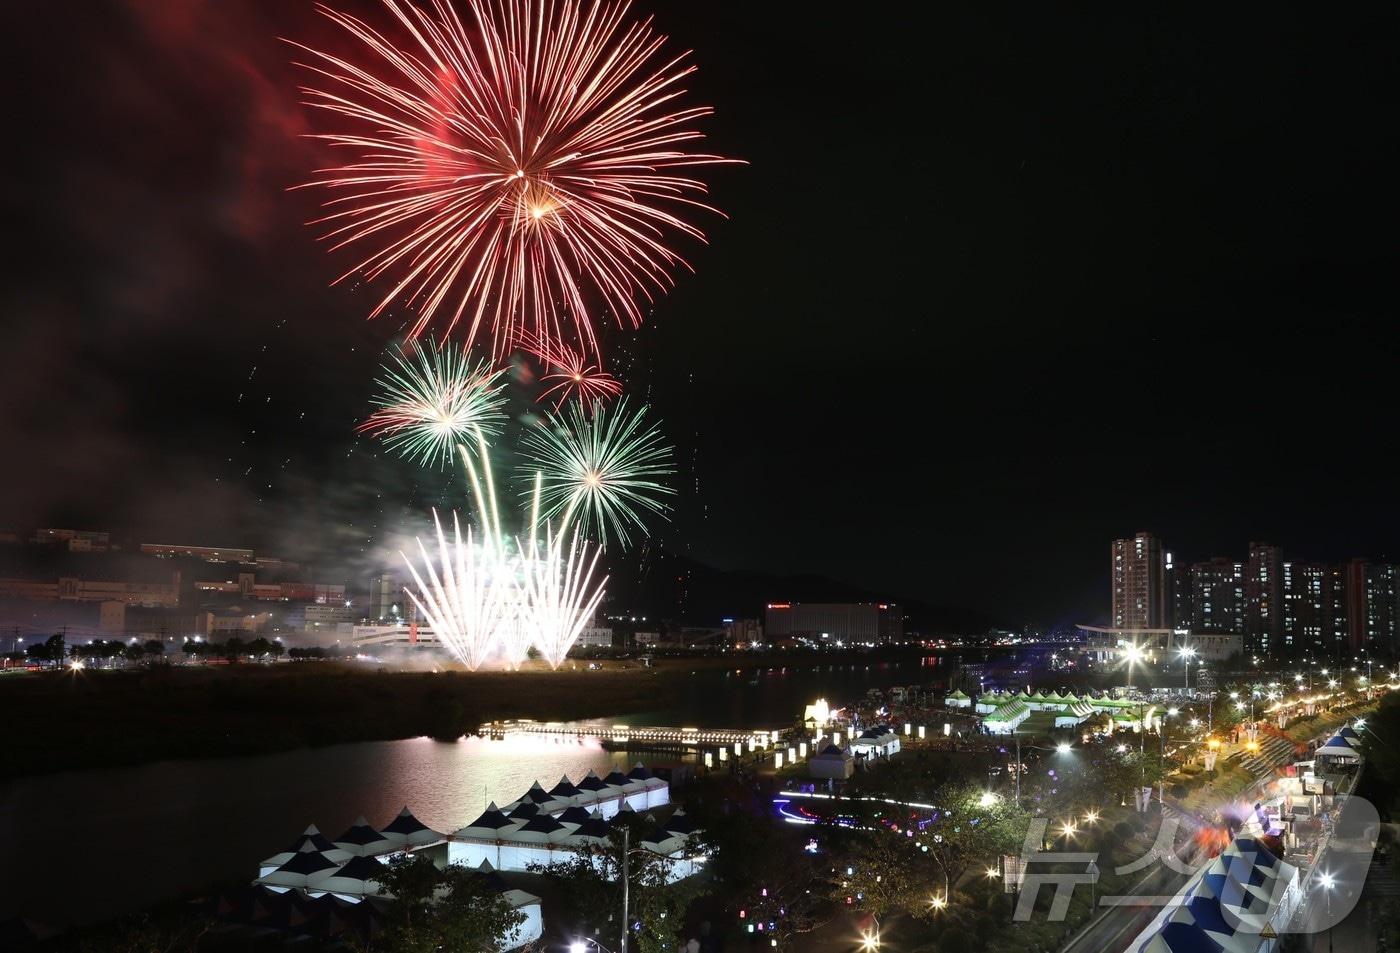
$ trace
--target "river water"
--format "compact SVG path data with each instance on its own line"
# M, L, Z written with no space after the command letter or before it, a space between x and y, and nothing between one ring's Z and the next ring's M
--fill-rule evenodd
M334 839L362 813L375 827L385 825L405 804L432 829L449 832L474 820L489 800L505 803L519 797L536 778L550 788L564 774L576 779L591 769L601 775L647 756L606 751L594 743L468 739L449 744L424 738L387 742L368 742L247 757L161 762L129 768L59 773L0 784L0 920L17 914L53 925L72 925L104 919L198 891L206 886L255 877L259 860L284 848L310 822ZM824 696L835 706L863 695L869 689L926 682L940 674L936 660L868 665L699 671L678 681L675 697L658 710L602 720L607 723L756 728L785 726L800 716L804 705Z

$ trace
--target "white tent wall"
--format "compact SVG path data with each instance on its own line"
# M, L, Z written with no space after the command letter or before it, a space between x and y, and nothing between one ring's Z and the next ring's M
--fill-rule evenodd
M510 890L505 895L507 901L527 918L503 939L498 949L502 951L514 950L539 940L543 933L543 922L541 902L539 898L518 890Z
M479 867L484 860L497 870L508 872L527 871L531 864L542 865L567 862L579 854L580 850L564 842L550 844L511 842L508 838L493 842L459 837L450 843L450 862L472 868ZM699 871L705 860L704 855L687 855L684 849L677 849L667 855L673 862L668 878L669 882L685 878ZM668 838L664 846L685 842L685 837ZM595 865L601 871L601 857L594 854Z
M484 861L488 862L492 868L501 869L500 845L495 840L490 842L471 839L453 839L448 846L449 863L476 869Z
M670 801L669 796L669 786L662 780L653 778L644 783L647 785L646 798L646 807L650 808L668 805Z
M545 844L513 844L505 841L499 848L500 864L498 869L504 871L527 871L532 864L543 865L566 861L573 856L573 852L564 847Z

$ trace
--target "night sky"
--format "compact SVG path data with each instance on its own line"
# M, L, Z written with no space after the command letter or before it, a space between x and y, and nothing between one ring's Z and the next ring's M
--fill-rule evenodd
M685 464L678 517L656 542L721 568L820 573L896 596L977 609L1010 623L1096 620L1106 615L1109 539L1152 528L1184 559L1244 554L1250 538L1274 541L1295 557L1397 556L1394 255L1397 215L1397 9L1240 12L968 8L853 5L832 17L819 4L638 3L700 65L690 100L714 104L710 146L751 163L705 173L726 219L699 217L711 244L684 247L696 271L656 306L644 332L611 336L612 353L629 356L629 387L651 398ZM326 254L310 227L318 196L287 191L327 157L313 142L285 35L334 49L346 45L307 0L28 4L12 44L3 308L0 526L79 525L168 541L260 546L322 561L374 560L459 487L384 457L355 435L379 360L408 315L365 321L379 289L328 285L351 260ZM373 3L339 3L378 18Z

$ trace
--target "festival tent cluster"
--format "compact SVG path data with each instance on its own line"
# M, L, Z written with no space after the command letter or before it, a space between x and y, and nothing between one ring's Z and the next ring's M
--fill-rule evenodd
M377 877L389 865L409 855L428 857L440 866L449 861L448 836L426 826L407 807L381 828L374 828L361 816L334 841L328 838L313 824L284 849L259 862L259 874L250 888L221 898L218 916L227 922L280 929L303 935L333 937L348 929L363 937L382 919L382 904L392 901ZM510 905L525 915L525 921L506 939L505 950L538 940L543 930L540 897L509 887L495 875L490 863L471 864Z
M492 802L478 818L452 834L448 841L449 861L476 868L484 862L501 871L522 871L568 860L579 855L594 856L597 849L607 845L618 820L641 818L648 821L648 829L639 846L670 859L667 880L678 880L697 872L705 859L690 847L695 825L680 809L657 821L670 805L669 785L637 764L628 774L615 771L601 778L591 771L576 784L566 777L547 791L537 780L521 798L502 807Z
M945 697L945 705L955 708L972 708L983 717L983 727L989 734L1010 734L1035 712L1055 712L1054 727L1075 727L1098 715L1106 714L1111 718L1115 729L1137 730L1145 718L1150 724L1153 707L1144 708L1140 703L1104 696L1065 694L1041 690L1033 694L1024 691L1019 693L986 692L974 701L959 690Z

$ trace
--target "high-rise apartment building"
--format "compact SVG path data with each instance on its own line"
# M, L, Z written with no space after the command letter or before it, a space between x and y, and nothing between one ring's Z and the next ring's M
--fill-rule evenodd
M1370 563L1354 558L1344 566L1346 590L1345 598L1347 610L1346 648L1353 652L1363 651L1391 654L1397 646L1397 573L1395 565Z
M1264 655L1279 647L1283 629L1283 612L1281 558L1277 547L1267 543L1250 542L1249 557L1245 569L1245 632L1250 650Z
M1190 568L1187 564L1176 562L1167 568L1168 606L1169 615L1166 624L1173 628L1182 629L1190 629L1193 623Z
M1284 560L1278 546L1251 541L1247 561L1219 557L1187 565L1175 561L1151 533L1140 533L1132 538L1115 540L1112 545L1112 627L1116 629L1188 629L1195 633L1243 635L1245 651L1257 655L1337 658L1364 652L1386 656L1400 654L1400 566L1354 559L1340 565Z
M369 595L366 614L369 619L384 620L399 619L403 614L403 608L406 600L402 580L395 573L384 573L371 576L369 582Z
M1282 563L1283 618L1281 648L1284 655L1326 653L1332 636L1332 582L1328 567L1318 564L1286 561Z
M1114 540L1111 547L1111 626L1118 629L1148 629L1161 628L1167 624L1169 611L1166 593L1166 573L1170 555L1164 552L1161 541L1149 532L1139 532L1134 537Z
M1191 570L1192 631L1204 633L1244 633L1246 601L1245 590L1246 564L1221 557L1193 564Z

